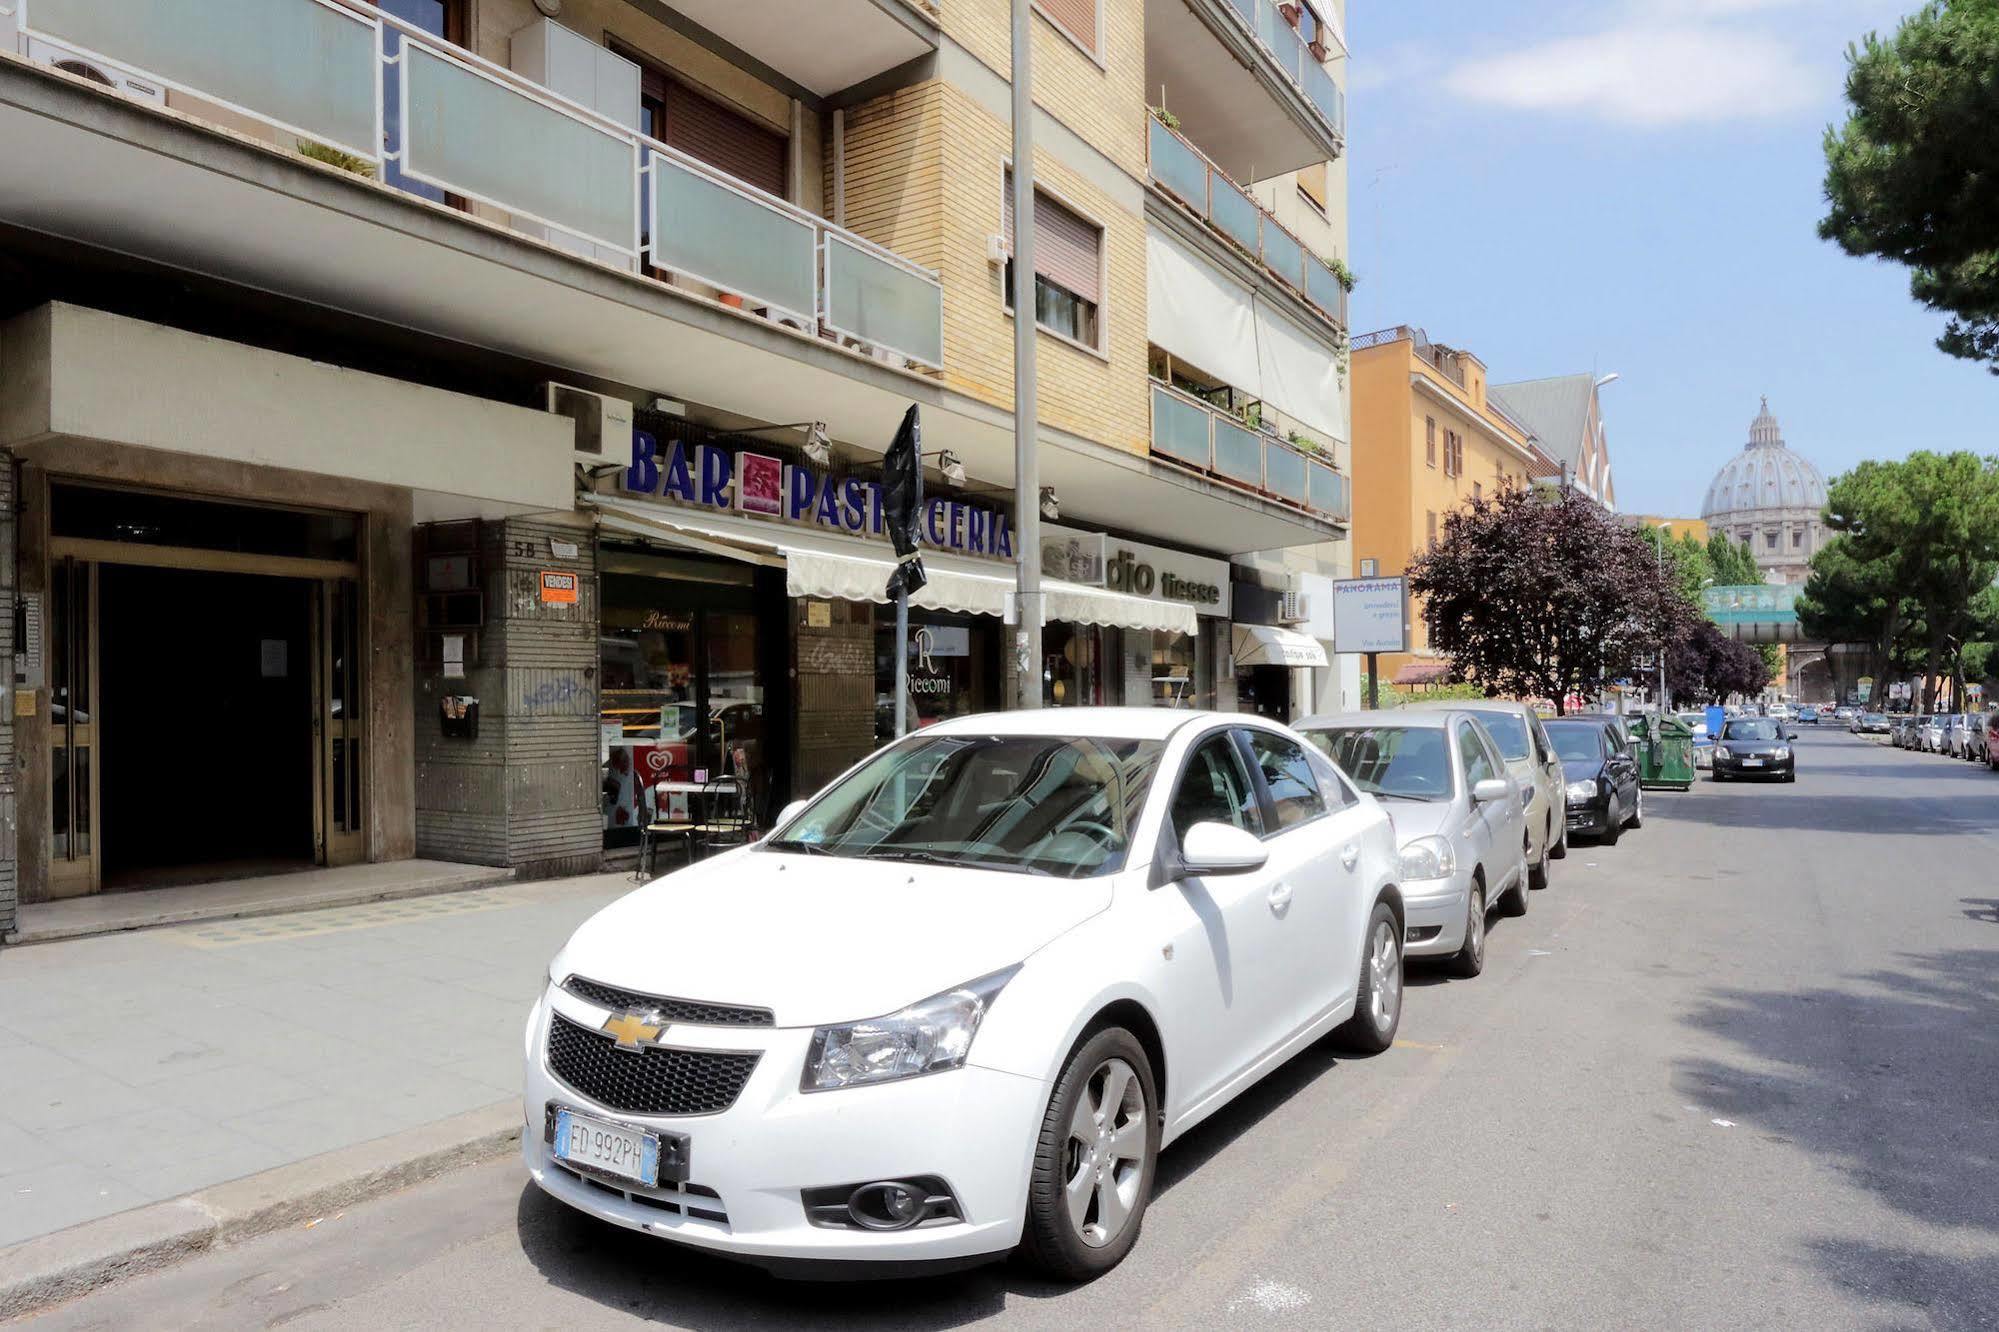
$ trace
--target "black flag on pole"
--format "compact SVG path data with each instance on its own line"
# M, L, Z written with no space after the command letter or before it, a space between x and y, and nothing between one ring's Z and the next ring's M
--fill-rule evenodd
M888 583L886 593L892 600L899 594L913 593L928 583L918 551L918 533L923 505L923 487L919 409L914 403L908 409L883 461L883 503L885 524L899 562Z

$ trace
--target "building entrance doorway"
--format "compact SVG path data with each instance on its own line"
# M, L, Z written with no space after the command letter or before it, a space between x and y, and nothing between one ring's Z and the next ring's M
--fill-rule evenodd
M189 548L106 537L216 533L286 546L286 531L345 520L124 492L57 487L50 566L51 824L50 897L258 875L361 860L365 853L360 591L350 549L302 554ZM242 511L249 518L211 526Z

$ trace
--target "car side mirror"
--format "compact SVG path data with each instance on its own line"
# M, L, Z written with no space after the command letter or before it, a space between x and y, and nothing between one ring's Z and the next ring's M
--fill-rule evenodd
M1475 783L1472 792L1473 800L1479 804L1503 801L1511 794L1511 784L1503 779L1497 778L1488 778Z
M1784 737L1787 741L1798 739L1798 732L1795 730L1787 730Z
M1240 828L1214 820L1194 824L1182 838L1181 863L1187 876L1222 876L1249 873L1261 869L1268 861L1268 851L1260 839Z

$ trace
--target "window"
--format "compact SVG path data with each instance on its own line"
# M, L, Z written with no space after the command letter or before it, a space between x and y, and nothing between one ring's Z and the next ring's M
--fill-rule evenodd
M1312 207L1322 214L1326 213L1327 165L1322 162L1301 167L1296 174L1298 191Z
M1457 431L1445 430L1444 469L1447 476L1458 477L1463 471L1463 438Z
M1472 495L1474 502L1482 501L1482 483L1474 482L1472 489Z
M789 139L746 115L671 78L624 46L617 46L618 52L641 66L640 130L752 186L780 198L787 197Z
M1372 726L1306 731L1306 738L1323 751L1354 784L1370 794L1422 801L1447 800L1453 789L1447 736L1440 727Z
M1777 549L1778 545L1778 534L1775 532L1766 532L1766 549L1771 550Z
M1803 539L1803 532L1799 530L1794 530L1791 534L1792 541L1791 542L1793 549L1801 548Z
M435 37L458 46L468 46L467 0L381 0L381 7L390 14ZM385 161L384 182L407 192L456 208L466 208L465 199L405 175L397 159ZM390 79L383 90L385 101L385 131L390 139L402 139L401 89L398 80ZM401 32L384 24L381 39L384 55L399 55L405 42Z
M1428 542L1433 548L1436 544L1438 539L1438 514L1434 511L1427 511L1426 515L1427 537Z
M1379 572L1379 564L1377 559L1368 558L1360 560L1359 576L1365 578L1377 577Z
M1260 836L1263 829L1261 811L1237 748L1226 733L1216 733L1201 743L1191 754L1170 810L1175 833L1182 839L1194 824L1209 821L1225 823Z
M1426 418L1426 461L1428 466L1436 467L1438 462L1437 451L1437 426L1434 418Z
M1039 326L1092 348L1099 346L1099 312L1102 236L1101 228L1037 190L1035 200L1036 321ZM1003 171L1003 229L1010 252L1014 235L1012 171ZM1010 258L1005 269L1005 301L1011 310L1015 285L1014 266Z
M1484 743L1470 724L1460 723L1457 729L1457 747L1464 766L1468 785L1474 787L1481 781L1497 777L1495 766Z
M1034 0L1034 8L1078 45L1093 56L1100 56L1098 0Z
M1317 777L1304 750L1287 737L1258 729L1246 729L1250 751L1261 773L1275 812L1278 832L1298 827L1319 817L1326 812Z

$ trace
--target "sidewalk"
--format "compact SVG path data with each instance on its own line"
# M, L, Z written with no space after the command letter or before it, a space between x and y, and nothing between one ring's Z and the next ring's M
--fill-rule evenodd
M481 888L436 896L0 949L0 1246L493 1105L518 1094L522 1028L544 967L571 930L598 907L633 888L628 875L607 875Z

